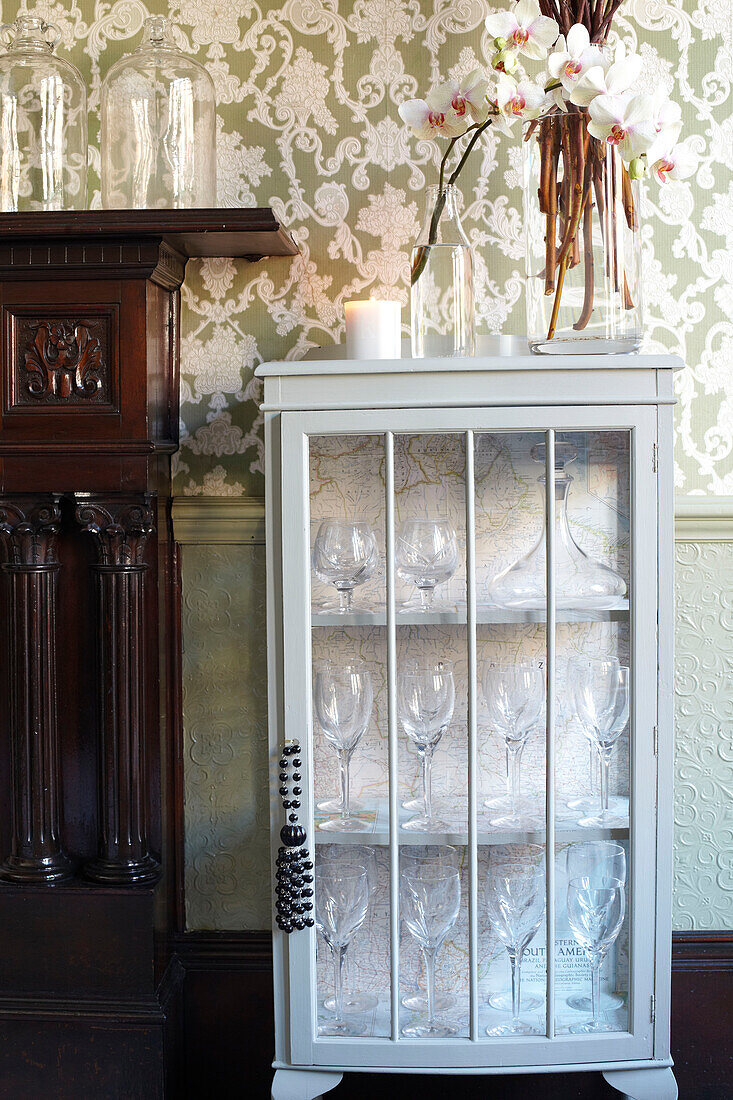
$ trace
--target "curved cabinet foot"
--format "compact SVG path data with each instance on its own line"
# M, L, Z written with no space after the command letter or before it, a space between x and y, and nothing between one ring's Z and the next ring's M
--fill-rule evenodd
M672 1068L661 1068L640 1069L628 1070L611 1070L603 1072L603 1076L607 1083L624 1095L629 1100L677 1100L678 1091Z
M326 1072L303 1070L277 1069L273 1081L271 1094L272 1100L319 1100L323 1094L336 1087L342 1080L342 1072Z

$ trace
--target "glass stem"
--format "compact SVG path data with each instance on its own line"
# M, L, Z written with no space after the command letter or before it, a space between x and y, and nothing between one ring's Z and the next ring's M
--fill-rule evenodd
M611 754L611 749L600 746L598 751L600 762L600 787L601 809L603 813L608 813L609 797L609 777Z
M595 778L596 772L596 767L599 761L599 755L592 743L589 743L589 787L591 798L595 792L596 786Z
M430 1025L434 1023L435 1017L435 971L436 949L432 948L422 947L426 973L427 1020Z
M334 947L332 951L334 967L334 1008L335 1018L338 1023L343 1020L343 967L346 951L346 947Z
M519 1023L519 1019L521 1000L521 950L511 950L509 954L511 970L512 1021L515 1025Z
M600 992L601 970L602 960L594 957L591 961L591 966L592 970L591 977L591 993L592 1023L594 1028L597 1028L600 1022Z
M343 750L339 750L338 755L341 793L342 813L343 818L348 819L350 815L350 758L351 754Z
M510 791L511 815L514 817L518 816L519 811L520 789L520 780L521 760L524 747L524 741L512 741L507 743L507 750L509 754L510 778Z
M352 605L353 589L349 588L338 589L338 591L340 606L339 610L342 612L350 612Z
M418 589L420 597L420 602L421 610L428 611L432 608L434 597L434 588L428 588L422 587Z
M423 753L422 762L423 796L425 811L425 817L428 821L432 821L432 766L433 746L426 746Z

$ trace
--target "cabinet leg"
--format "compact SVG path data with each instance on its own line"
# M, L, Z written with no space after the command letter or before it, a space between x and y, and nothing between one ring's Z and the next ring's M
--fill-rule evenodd
M273 1081L271 1094L272 1100L321 1100L323 1094L336 1087L342 1080L342 1072L326 1072L303 1070L277 1069Z
M649 1069L619 1070L604 1071L602 1074L607 1083L624 1095L627 1100L677 1100L678 1094L677 1085L671 1068L651 1068Z

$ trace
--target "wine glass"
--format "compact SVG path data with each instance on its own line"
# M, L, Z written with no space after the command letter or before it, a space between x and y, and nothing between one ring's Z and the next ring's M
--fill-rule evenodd
M544 675L541 665L523 662L512 665L502 665L490 663L484 668L482 680L483 691L490 719L494 728L503 734L509 757L511 791L509 812L491 819L491 824L501 827L521 828L524 822L521 812L520 793L520 775L522 754L532 728L538 720L541 713L544 699Z
M438 661L435 665L424 666L416 663L400 671L397 682L397 709L400 722L406 734L417 746L420 756L423 786L424 810L406 822L402 827L407 830L423 832L443 832L449 828L448 824L434 816L432 802L432 762L434 750L448 727L453 715L455 696L455 688L451 665Z
M545 884L544 849L536 844L519 847L496 846L490 849L485 892L485 902L488 919L508 952L511 970L512 1021L488 1028L486 1034L492 1036L535 1034L536 1028L521 1020L521 965L523 953L537 932L545 913Z
M313 570L321 581L336 587L339 599L338 613L346 613L356 610L352 601L354 588L366 582L376 570L379 556L375 534L371 526L365 521L351 521L329 518L321 521L315 540L312 557Z
M458 850L451 846L420 846L405 845L400 848L402 868L432 859L454 867L460 872L460 862ZM408 1010L424 1014L428 1011L427 995L418 982L418 987L415 992L404 995L401 999L401 1004ZM455 999L452 994L435 990L433 1004L434 1013L444 1012L453 1006ZM427 972L425 972L425 984L427 987ZM424 964L424 956L421 951L421 956Z
M352 756L361 738L368 727L373 705L373 692L370 674L363 664L342 665L328 664L316 672L314 688L314 707L317 718L326 738L336 750L338 756L341 790L341 808L339 816L320 823L319 829L330 831L360 831L370 827L367 820L352 816L350 804L350 764Z
M614 659L597 661L574 658L568 664L568 686L570 695L585 735L595 747L600 761L600 808L598 813L580 819L578 824L583 827L608 827L617 822L616 816L609 809L609 769L614 746L629 721L629 668L621 665Z
M455 530L449 522L435 520L408 520L400 524L395 537L395 561L398 574L401 578L415 585L419 593L421 610L428 611L434 608L434 592L437 585L447 582L455 573L458 563L458 550Z
M623 846L611 841L601 840L571 844L566 850L567 881L584 876L595 882L612 879L625 883L626 879L626 854ZM566 1003L572 1009L584 1012L592 1012L592 1001L590 997L579 994L568 996ZM602 993L600 1006L609 1009L619 1008L624 1002L623 997L615 993Z
M577 812L583 816L587 816L595 811L599 800L599 785L601 765L598 752L594 741L585 734L585 728L581 723L581 729L588 743L589 770L588 779L588 794L568 800L566 804L569 810ZM609 795L609 809L619 814L624 800ZM617 658L607 657L602 660L620 664ZM572 668L573 663L583 659L572 658L567 668ZM568 683L566 678L566 698L569 694ZM569 715L568 722L573 719ZM592 663L590 658L587 663Z
M355 1014L364 1012L377 1008L378 998L372 994L356 991L348 992L346 988L349 984L349 960L347 955L344 959L344 989L342 1001L342 1009L343 1013ZM350 857L357 862L363 862L367 870L369 897L374 898L378 884L378 877L376 856L373 848L361 845L349 845L347 850ZM324 998L323 1007L327 1011L336 1013L336 999L334 994Z
M451 855L444 857L438 853L410 859L402 869L400 877L400 900L401 912L409 931L421 948L426 972L426 1019L404 1026L401 1030L403 1036L417 1038L440 1038L455 1035L458 1028L436 1018L435 997L435 967L438 952L459 914L461 893L459 871Z
M592 1017L588 1022L570 1026L570 1032L584 1034L618 1030L600 1019L600 974L605 956L619 934L625 915L625 883L615 878L605 878L590 874L571 879L568 885L567 898L568 921L574 937L585 952L591 968L591 995Z
M343 968L347 949L366 918L369 898L369 873L366 863L351 853L348 847L334 846L335 851L317 845L315 888L315 924L331 953L334 970L334 1018L319 1024L318 1031L320 1035L335 1036L364 1034L365 1025L344 1019L344 986Z

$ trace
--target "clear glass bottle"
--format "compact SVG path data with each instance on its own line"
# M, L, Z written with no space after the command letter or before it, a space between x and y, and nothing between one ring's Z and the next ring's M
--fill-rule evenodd
M524 198L527 330L531 350L538 353L571 354L636 352L641 345L643 318L641 251L641 181L632 179L615 145L592 138L587 132L588 113L584 110L545 118L538 126L535 122L522 145L525 152Z
M213 80L204 67L175 46L170 20L158 15L145 20L142 42L134 52L112 65L103 82L101 96L101 161L102 203L105 208L207 208L216 204L216 104Z
M473 356L475 352L475 321L473 263L473 250L460 221L457 188L448 184L441 192L437 185L426 188L426 206L425 219L411 255L411 329L413 358L432 357L458 357Z
M79 72L70 62L53 54L62 33L57 26L23 12L13 24L0 26L0 41L7 51L0 56L0 206L3 211L47 211L85 208L87 172L87 101L85 85Z
M573 539L568 520L568 498L573 479L564 468L577 457L577 449L571 442L557 441L555 448L555 586L556 608L560 610L612 609L618 607L626 594L626 584L623 578L611 568L589 557ZM544 527L530 551L491 581L488 592L491 603L505 608L531 610L545 609L546 603L546 541ZM545 464L545 444L537 444L531 451L533 460ZM544 490L545 474L538 479Z

